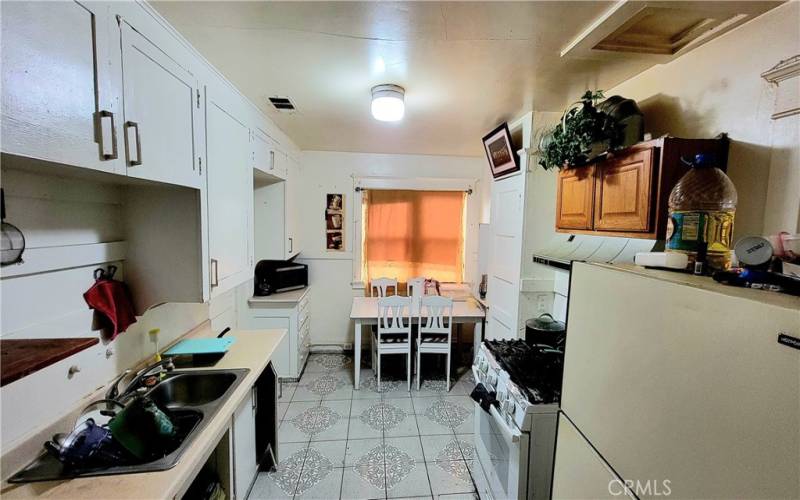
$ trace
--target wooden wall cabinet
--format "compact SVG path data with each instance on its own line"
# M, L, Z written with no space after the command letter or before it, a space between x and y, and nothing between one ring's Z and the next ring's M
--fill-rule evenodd
M612 154L603 160L588 166L563 170L559 173L557 191L556 230L560 232L653 239L665 238L669 195L676 182L690 169L681 161L681 157L688 160L701 153L714 155L720 168L726 170L729 141L725 137L717 139L684 139L669 137L643 142Z
M584 230L592 228L595 187L595 169L592 165L584 168L563 170L559 175L558 180L557 203L557 217L556 226L560 229L579 229Z

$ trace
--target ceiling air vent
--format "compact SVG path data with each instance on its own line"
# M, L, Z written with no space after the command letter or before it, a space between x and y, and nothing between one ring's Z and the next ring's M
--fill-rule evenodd
M296 109L294 105L289 98L285 97L274 96L268 98L270 102L277 111L285 113L290 113L295 111Z

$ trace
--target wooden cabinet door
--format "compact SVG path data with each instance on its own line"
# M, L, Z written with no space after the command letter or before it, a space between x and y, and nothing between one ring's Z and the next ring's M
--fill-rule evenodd
M120 24L122 43L123 82L124 92L124 133L127 158L127 174L132 177L197 188L202 186L202 175L195 135L199 136L200 93L197 79L176 58L169 55L169 48L158 47L123 20Z
M250 132L247 126L234 115L236 111L224 94L208 88L206 103L207 188L208 198L209 248L211 261L210 274L212 296L217 296L252 276L250 264L250 235L252 231L252 205L253 190L249 156L250 146L249 142Z
M108 4L85 4L73 1L57 2L4 2L2 8L2 66L2 150L7 153L115 173L125 173L125 168L117 147L118 133L121 121L119 90L111 78L110 61L113 46L108 39L111 23L108 14Z
M628 155L611 159L597 166L594 218L594 230L645 232L651 230L651 212L653 208L653 181L655 177L653 157L654 150L652 148L633 152Z
M246 499L258 471L258 463L256 447L256 424L255 420L256 404L257 400L254 387L235 412L233 419L233 456L234 478L234 498L238 500Z
M595 168L592 166L562 170L558 175L556 229L592 229L593 219L593 210L594 186L595 181L594 174Z

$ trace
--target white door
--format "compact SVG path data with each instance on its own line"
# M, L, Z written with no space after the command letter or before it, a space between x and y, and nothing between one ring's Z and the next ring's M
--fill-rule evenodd
M251 275L249 237L252 230L252 176L249 158L249 128L232 114L231 106L222 103L224 97L209 89L207 93L206 112L206 129L209 239L211 295L217 296L244 281Z
M84 4L72 1L57 2L4 2L2 6L1 51L2 69L2 148L4 152L115 173L125 173L125 167L120 152L121 138L118 132L121 120L119 90L112 81L109 62L112 47L109 38L108 4ZM113 54L119 57L118 45Z
M124 101L124 131L128 176L197 188L201 188L203 182L195 136L200 112L200 95L197 79L162 48L155 45L123 20L121 24Z
M518 319L521 270L521 255L523 243L523 220L526 175L519 174L494 182L492 186L490 242L491 247L488 274L488 287L487 296L490 306L488 311L486 339L514 338L518 337Z
M256 444L255 417L257 400L254 387L236 411L233 418L233 446L234 486L234 498L238 500L244 500L249 492L250 487L258 471Z

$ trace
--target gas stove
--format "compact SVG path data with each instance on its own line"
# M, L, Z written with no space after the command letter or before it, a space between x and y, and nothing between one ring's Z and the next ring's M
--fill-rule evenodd
M475 358L472 368L477 384L482 384L488 393L494 393L496 402L485 407L475 404L475 443L478 460L486 478L476 480L481 498L510 499L549 499L555 444L556 425L559 408L563 367L563 352L546 345L531 345L522 340L485 340Z

